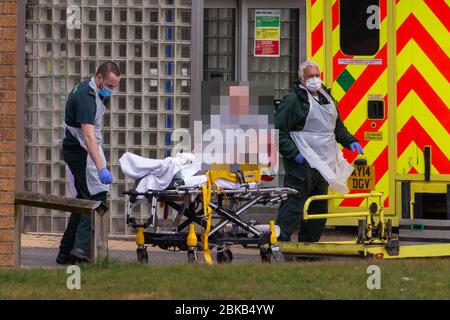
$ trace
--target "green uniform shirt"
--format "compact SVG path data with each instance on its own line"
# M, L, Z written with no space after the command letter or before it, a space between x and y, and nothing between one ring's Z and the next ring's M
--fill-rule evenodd
M292 131L301 131L304 127L309 110L310 107L306 90L299 87L296 82L291 93L285 96L277 108L274 116L275 126L279 131L280 153L286 158L293 159L299 151L294 142L291 138L289 133ZM352 143L358 140L351 134L347 130L338 112L335 129L336 141L348 149ZM327 99L320 93L318 93L319 102L321 105L328 104Z
M293 159L300 152L290 136L290 131L301 131L304 127L310 106L308 99L308 95L306 90L299 87L299 82L295 82L292 91L286 96L283 99L276 109L274 117L275 128L279 130L279 151L283 157L286 173L298 176L299 174L301 165L297 164ZM334 134L335 132L336 141L346 148L350 148L350 144L359 141L346 129L338 110L338 114ZM330 103L321 93L318 93L319 102L321 105ZM330 90L323 88L328 92Z
M96 94L93 88L89 87L90 78L77 84L70 93L65 108L65 123L69 126L77 128L81 128L81 124L88 124L95 125L95 118L97 110L96 99ZM65 136L63 140L63 146L76 145L80 145L77 139L66 129ZM109 98L105 102L107 105Z

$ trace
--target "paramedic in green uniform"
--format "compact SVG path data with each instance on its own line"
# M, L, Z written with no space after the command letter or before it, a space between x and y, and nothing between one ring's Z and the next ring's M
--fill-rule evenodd
M280 228L279 241L290 241L294 228L299 227L298 241L303 242L318 242L325 226L326 219L303 221L303 207L307 198L313 195L322 195L327 194L328 187L343 194L348 193L346 181L354 169L343 157L337 143L353 151L363 154L362 148L355 137L347 131L337 110L334 100L330 95L330 91L322 85L319 66L310 60L300 64L299 73L299 78L289 95L285 96L277 108L275 114L275 126L279 131L279 150L283 157L285 172L284 186L293 188L298 191L298 195L293 195L281 203L278 214L277 223ZM310 207L310 213L327 213L327 201L313 201Z
M63 125L65 129L65 135L62 142L63 156L66 166L67 177L73 196L77 198L106 202L107 193L113 180L110 172L106 166L106 160L102 148L102 125L105 108L110 102L112 90L119 86L120 74L118 66L113 61L108 61L99 66L95 75L90 79L78 83L69 94L65 109L65 117ZM64 264L91 261L91 216L72 213L65 232L62 237L56 262L60 264Z

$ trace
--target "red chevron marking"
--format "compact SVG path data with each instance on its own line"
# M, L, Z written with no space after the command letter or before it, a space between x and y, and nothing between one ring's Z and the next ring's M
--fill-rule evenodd
M380 2L380 23L383 22L383 21L387 15L387 8L386 1L388 0L383 0L381 1Z
M415 167L412 167L408 172L408 174L418 174L418 172Z
M338 64L338 60L341 58L352 58L355 56L348 56L343 54L341 50L339 50L333 58L333 82L335 81L346 67L346 65L344 64Z
M346 118L365 95L370 88L378 79L387 67L387 48L386 43L374 58L378 59L382 59L382 65L368 65L361 74L352 85L345 94L339 103L339 109L342 119L345 120Z
M383 206L385 208L389 207L389 197L388 195L384 201Z
M321 21L312 32L311 41L312 41L311 48L311 55L314 56L318 50L322 47L323 43L323 21Z
M339 24L339 1L337 1L333 4L332 9L332 30L336 30L335 29Z
M397 56L411 39L413 39L436 67L450 83L450 59L441 47L431 36L412 13L408 17L397 30Z
M397 84L397 108L412 89L413 89L426 106L447 131L450 135L450 110L415 67L412 64L399 80Z
M449 32L450 32L450 18L449 20L450 12L450 8L446 3L445 1L441 0L425 0L426 5L427 5L434 14L436 16Z
M346 198L348 199L344 199L340 204L339 207L359 207L364 200L365 199L357 198ZM352 190L348 193L351 194L353 194L362 192L364 191L358 190Z
M400 130L397 135L397 145L398 149L397 156L400 157L411 142L415 142L422 151L426 145L431 146L431 161L433 165L437 170L441 174L450 174L450 160L442 151L433 139L419 123L413 115L404 126Z

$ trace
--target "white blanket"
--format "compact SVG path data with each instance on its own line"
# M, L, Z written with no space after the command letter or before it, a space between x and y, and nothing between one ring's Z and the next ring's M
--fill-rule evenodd
M206 182L206 176L194 176L201 168L201 164L195 161L195 156L191 153L179 153L174 157L168 157L162 160L152 159L146 158L127 152L119 159L122 172L126 176L134 180L142 178L136 189L137 192L145 192L150 189L153 190L165 190L169 185L175 175L185 181L185 185L190 186L194 184L197 185Z
M138 192L145 192L148 190L165 190L169 185L176 174L178 178L183 179L185 187L192 187L199 186L207 182L207 177L204 175L195 175L201 168L201 164L195 161L195 156L191 153L179 153L174 157L168 157L162 160L146 158L127 152L119 159L122 172L126 176L134 180L142 178L135 190ZM219 187L225 189L236 189L240 188L240 184L235 182L222 179L217 179L216 184ZM256 188L258 184L254 182L249 183L250 188Z
M240 187L240 183L238 183L224 179L219 178L219 179L216 180L216 185L221 188L224 189L239 189ZM249 184L249 188L252 189L256 188L259 185L255 182L250 182Z

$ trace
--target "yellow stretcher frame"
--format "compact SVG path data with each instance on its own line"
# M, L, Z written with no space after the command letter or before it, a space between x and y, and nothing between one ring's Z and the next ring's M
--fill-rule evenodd
M372 243L368 244L364 243L360 244L355 241L325 242L309 243L298 243L282 242L278 242L280 250L283 254L322 256L352 256L364 258L387 259L421 258L432 257L450 257L450 244L431 244L409 245L400 246L399 251L397 255L390 255L384 243Z
M386 222L384 216L382 204L382 193L371 192L367 193L340 195L319 195L308 198L305 202L303 213L305 220L335 218L347 218L352 217L356 218L365 217L367 225L366 236L369 238L363 242L357 240L351 241L335 241L310 243L300 242L277 242L281 253L286 254L310 256L349 256L365 258L386 259L422 258L433 257L450 257L450 244L419 244L398 246L398 248L392 248L390 240L386 232ZM346 213L309 214L309 206L314 201L336 199L342 199L344 198L363 198L367 199L366 206L366 211ZM372 230L374 221L376 216L381 228L381 232L378 239L372 238ZM376 213L370 206L368 201L372 198L378 198L378 207Z

